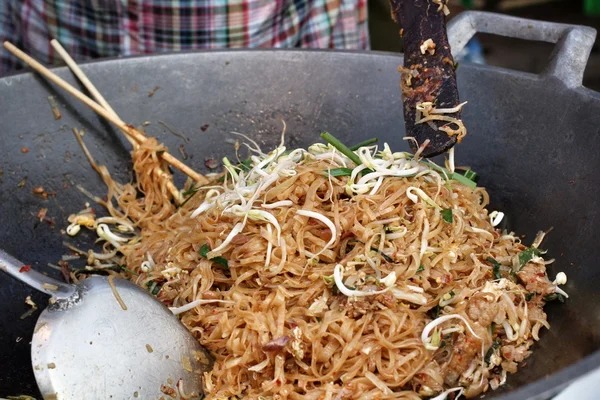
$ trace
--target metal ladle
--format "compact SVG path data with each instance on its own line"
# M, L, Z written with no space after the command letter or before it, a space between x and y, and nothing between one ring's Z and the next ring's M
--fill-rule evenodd
M32 287L51 296L49 305L41 314L35 327L31 344L32 365L39 389L45 399L151 399L183 391L188 398L202 398L202 373L212 369L213 358L194 337L162 303L131 282L117 278L112 280L112 287L108 277L92 276L75 285L57 281L26 266L0 249L0 269ZM115 292L123 302L118 302Z

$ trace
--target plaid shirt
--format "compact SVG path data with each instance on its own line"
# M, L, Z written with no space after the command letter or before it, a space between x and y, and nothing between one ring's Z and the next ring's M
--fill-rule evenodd
M158 52L203 49L251 47L293 47L368 50L367 0L0 0L0 41L9 40L43 63L53 65L62 64L48 42L55 37L76 60L104 57L125 56ZM4 50L0 49L0 74L22 67L21 63Z

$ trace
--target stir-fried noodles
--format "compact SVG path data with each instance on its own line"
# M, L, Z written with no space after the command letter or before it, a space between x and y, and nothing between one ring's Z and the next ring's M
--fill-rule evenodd
M108 185L108 201L103 202L112 216L96 220L88 213L71 216L73 234L81 225L96 229L104 244L104 253L89 252L88 263L96 268L126 264L118 273L150 291L181 317L181 321L216 358L214 369L204 377L208 399L254 398L259 399L417 399L429 396L472 396L501 385L530 353L530 346L539 339L540 327L550 328L542 308L546 301L566 295L557 285L567 280L562 272L554 283L546 277L546 262L539 247L543 234L527 249L516 235L496 228L503 215L488 212L489 194L482 188L472 188L457 181L451 172L406 153L393 153L386 144L380 152L376 146L360 147L350 159L332 145L316 144L306 149L287 150L283 145L266 154L250 140L251 158L235 164L224 158L225 173L214 176L210 184L185 191L186 202L178 208L171 200L163 178L154 172L164 166L158 155L164 148L152 138L133 151L136 185L114 183L104 167L95 166Z

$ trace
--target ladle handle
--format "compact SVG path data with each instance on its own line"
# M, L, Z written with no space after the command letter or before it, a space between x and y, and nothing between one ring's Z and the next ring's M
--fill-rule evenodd
M27 266L4 251L0 249L0 270L5 272L24 283L33 288L49 295L59 300L70 298L77 290L77 286L61 282L49 277Z

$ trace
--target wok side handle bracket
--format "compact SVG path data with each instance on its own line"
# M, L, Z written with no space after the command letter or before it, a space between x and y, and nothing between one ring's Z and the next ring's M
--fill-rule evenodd
M487 33L526 40L547 42L557 44L542 75L556 77L568 87L574 88L582 85L584 71L593 45L596 37L596 30L590 27L534 20L480 11L468 11L460 14L448 23L448 37L454 57L460 52L477 32Z

